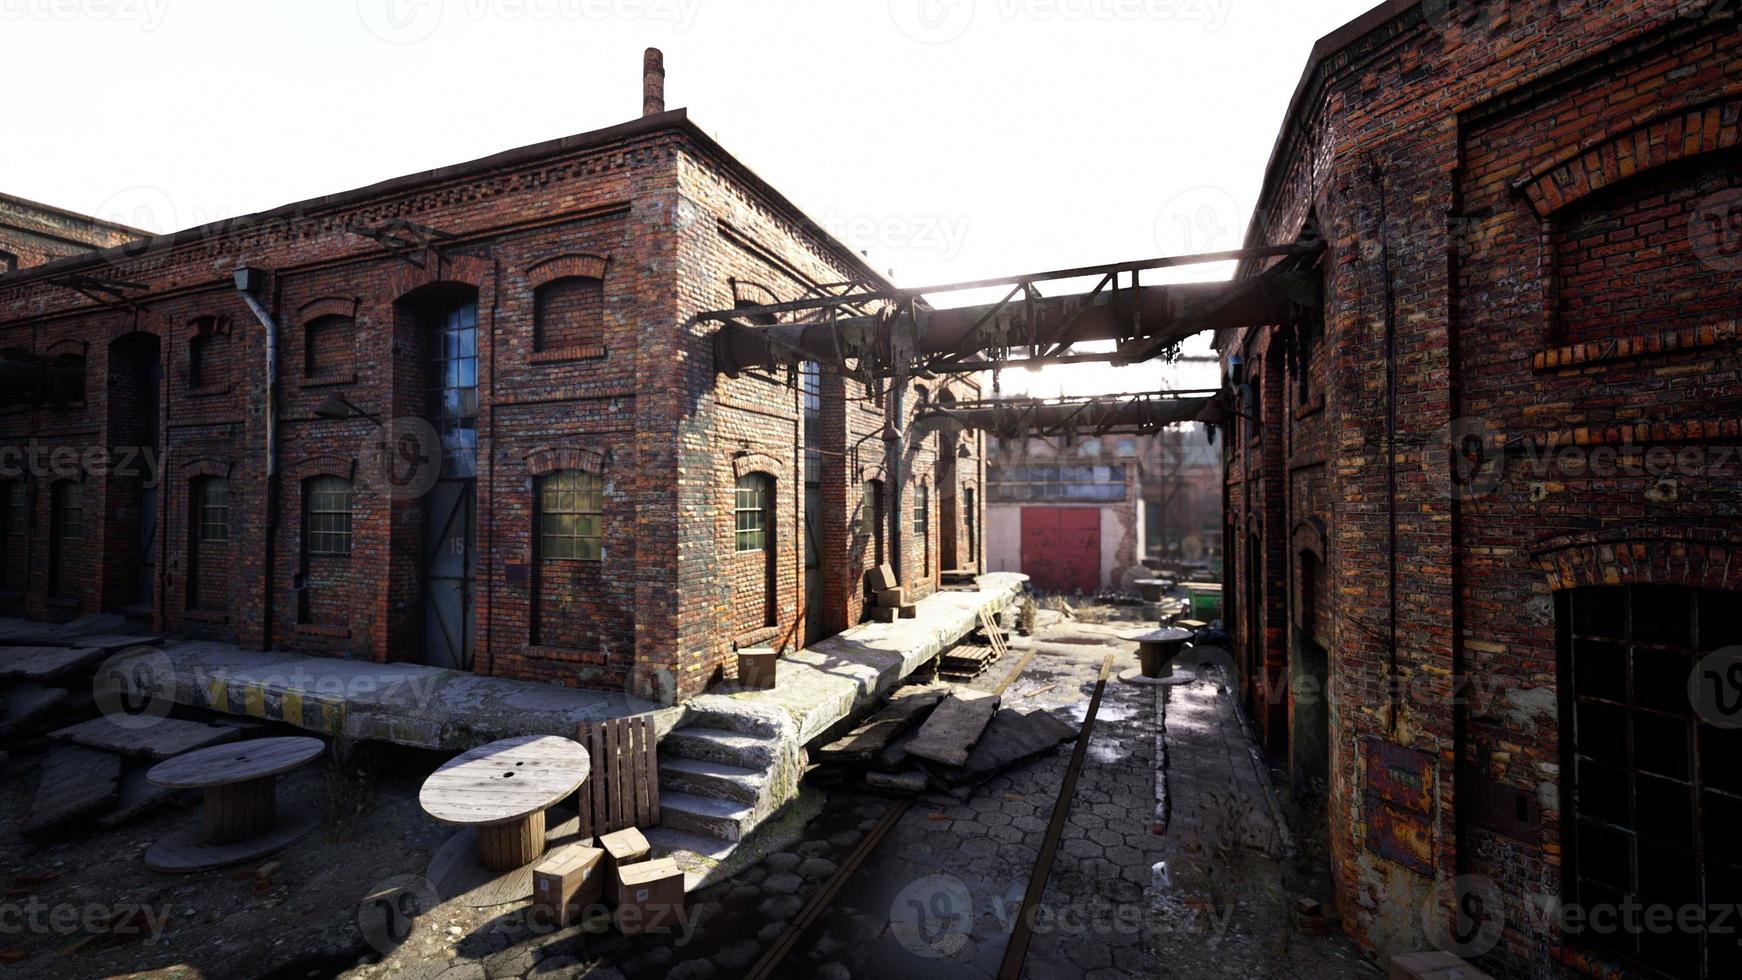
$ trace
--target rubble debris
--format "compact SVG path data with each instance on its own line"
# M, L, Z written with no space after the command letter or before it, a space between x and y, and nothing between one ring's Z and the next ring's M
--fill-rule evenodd
M887 705L867 718L860 726L841 738L817 750L816 755L821 761L866 762L878 757L893 740L917 724L951 692L946 686L908 688L894 693Z
M973 746L980 738L1000 705L1000 699L997 695L968 689L958 689L935 708L906 749L909 755L950 766L959 766L965 763Z
M94 667L109 654L106 650L98 648L32 647L0 647L0 678L33 681L47 681Z
M972 781L988 777L1077 737L1078 729L1043 709L1036 709L1026 712L1005 706L995 714L959 771L948 775L949 781Z
M33 834L56 828L73 820L113 805L118 798L122 764L119 755L80 746L61 746L50 752L43 762L38 787L29 819L19 828L24 834Z
M67 699L68 691L26 682L12 685L0 690L0 702L5 706L0 712L0 734L9 734L21 729Z
M150 724L134 726L123 725L105 716L54 731L53 736L83 745L133 756L142 756L161 760L192 750L235 740L242 734L235 728L167 717L155 718Z
M887 773L874 771L866 773L865 780L867 786L873 789L905 795L916 795L924 791L930 782L925 772L918 769L909 769L894 773Z
M115 827L170 800L176 794L175 790L151 783L145 776L150 767L146 765L136 765L128 768L121 777L117 799L112 807L97 817L97 823L106 828Z

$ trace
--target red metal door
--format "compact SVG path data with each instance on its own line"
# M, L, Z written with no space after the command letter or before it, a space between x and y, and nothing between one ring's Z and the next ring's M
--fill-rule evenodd
M1094 593L1100 586L1100 510L1096 508L1043 508L1029 507L1022 510L1022 571L1031 577L1032 587L1039 591Z

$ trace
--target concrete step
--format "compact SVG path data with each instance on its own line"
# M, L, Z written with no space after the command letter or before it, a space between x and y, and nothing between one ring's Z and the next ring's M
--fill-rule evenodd
M677 757L661 759L659 767L661 794L669 792L730 800L752 805L760 802L767 785L766 772L712 761Z
M703 727L771 738L784 736L791 723L779 709L755 705L728 697L705 695L687 701L684 727Z
M691 795L686 793L668 793L661 789L661 825L667 829L727 841L740 841L756 824L755 807L736 801Z
M765 771L775 762L780 744L766 738L713 728L688 726L671 731L659 744L661 758L673 757L720 763L734 767L756 771Z
M660 827L653 827L643 831L655 857L672 857L684 872L686 893L712 882L721 866L739 846L739 842L723 840Z

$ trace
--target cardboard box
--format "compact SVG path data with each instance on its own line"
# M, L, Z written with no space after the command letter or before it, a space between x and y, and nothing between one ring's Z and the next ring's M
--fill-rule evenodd
M770 690L776 687L778 667L778 655L773 649L766 647L743 648L737 652L738 680L742 687L752 690Z
M890 565L884 564L866 573L866 580L868 588L874 593L899 588L899 581L896 577Z
M899 609L888 607L879 606L871 608L868 612L873 621L884 623L894 623L899 617Z
M1391 960L1388 980L1493 980L1488 974L1470 965L1455 955L1441 951L1428 951L1398 955Z
M650 855L651 847L639 829L632 827L598 837L597 846L605 852L605 863L611 888L615 889L622 869L633 864L646 861Z
M578 845L553 854L534 868L532 904L560 929L572 924L587 907L601 905L605 896L604 850Z
M905 604L905 590L900 587L880 590L875 595L877 605L885 607L898 608Z
M683 873L672 858L668 857L624 866L621 870L616 897L615 922L620 933L630 935L679 928L685 898Z
M907 619L913 619L917 618L917 604L905 604L900 606L898 610L900 618Z

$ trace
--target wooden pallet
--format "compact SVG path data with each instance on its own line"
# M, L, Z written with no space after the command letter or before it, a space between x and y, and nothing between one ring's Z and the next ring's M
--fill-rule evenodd
M589 749L591 761L590 777L579 788L576 798L580 837L589 838L632 827L647 828L660 822L657 746L657 735L651 718L638 716L578 727L576 740Z
M991 646L959 645L941 655L939 665L939 674L944 678L957 681L971 680L984 672L1000 658L998 652Z

